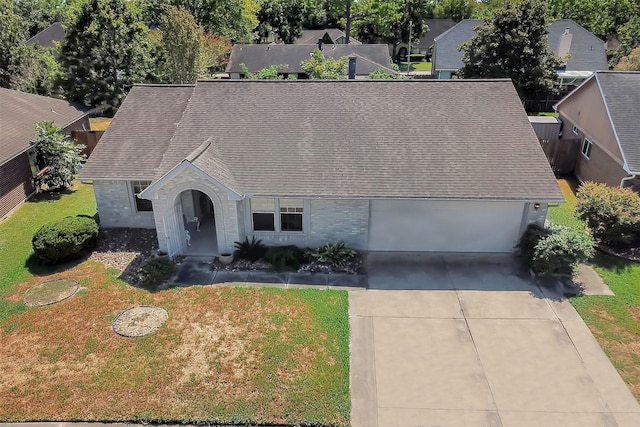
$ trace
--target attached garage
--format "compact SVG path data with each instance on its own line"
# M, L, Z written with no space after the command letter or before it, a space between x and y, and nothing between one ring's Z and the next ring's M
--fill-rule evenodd
M435 201L413 200L372 200L369 230L369 251L426 251L449 252L511 252L518 241L522 228L525 204L521 202L477 201Z

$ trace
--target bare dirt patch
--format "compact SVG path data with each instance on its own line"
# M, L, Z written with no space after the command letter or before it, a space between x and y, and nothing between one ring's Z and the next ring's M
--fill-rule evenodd
M79 290L79 285L76 280L68 279L57 279L44 282L30 288L25 294L24 299L25 305L32 307L38 307L53 304L64 300L74 295Z
M167 320L169 316L167 311L163 308L151 306L137 306L124 311L113 321L113 329L117 334L128 337L138 337L147 335L156 332Z

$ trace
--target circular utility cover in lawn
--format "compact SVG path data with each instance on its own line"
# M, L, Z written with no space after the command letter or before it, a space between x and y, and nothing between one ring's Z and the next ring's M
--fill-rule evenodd
M163 308L151 306L137 306L124 311L116 317L113 323L113 330L118 334L127 337L138 337L150 334L157 331L168 319L168 312Z
M24 303L30 307L35 307L49 305L65 300L75 294L79 290L79 285L77 281L72 279L57 279L54 280L43 282L30 288L26 293L24 297Z

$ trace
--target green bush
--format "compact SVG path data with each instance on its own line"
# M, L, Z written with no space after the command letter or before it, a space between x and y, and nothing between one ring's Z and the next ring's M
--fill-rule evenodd
M86 216L70 216L44 225L36 232L32 239L32 245L35 255L42 264L58 264L84 256L96 246L98 239L99 228L94 219Z
M272 264L275 269L279 271L287 267L298 269L300 265L305 259L303 251L299 247L292 245L277 247L269 247L266 251L265 259Z
M519 245L524 262L536 272L544 274L553 274L557 273L568 274L573 274L578 264L586 261L593 256L594 241L592 237L583 232L569 227L552 225L548 229L532 225L527 230L522 237Z
M343 242L337 242L324 245L324 246L308 251L308 256L314 258L320 262L332 264L336 266L342 266L357 254L356 252Z
M147 260L138 268L137 272L143 284L147 286L156 285L166 280L170 279L177 270L175 265L168 256L159 256Z
M246 259L252 262L254 262L264 257L266 253L266 247L261 240L253 236L250 242L247 236L243 242L236 241L234 254L235 258L242 259Z
M612 187L606 185L589 182L582 185L577 195L576 212L577 216L587 223L595 239L612 246L622 246L627 245L640 238L640 196L631 190Z

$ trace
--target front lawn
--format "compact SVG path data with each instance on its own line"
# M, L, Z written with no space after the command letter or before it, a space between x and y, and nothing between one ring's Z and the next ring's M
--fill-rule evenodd
M348 300L346 292L327 290L289 290L262 288L201 287L177 288L155 293L132 287L117 279L119 272L93 260L86 261L47 271L35 266L30 259L30 236L45 222L67 215L96 212L91 186L79 185L74 192L26 204L12 217L0 224L0 262L3 270L0 285L0 421L50 420L129 421L277 424L348 426L350 413ZM166 308L170 320L155 333L139 338L126 338L115 334L111 328L114 318L124 310L137 305L152 305ZM80 282L80 290L73 297L52 305L28 308L21 302L27 289L42 281L54 278L72 278Z
M582 296L570 299L573 305L584 320L635 396L640 400L640 344L640 264L624 260L598 252L590 263L615 294L615 296ZM586 225L574 216L575 202L575 181L560 178L559 182L567 202L558 207L549 208L548 218L552 222L584 230Z
M410 72L416 71L431 71L432 66L432 62L412 62ZM399 70L406 73L409 62L401 62L399 66Z

